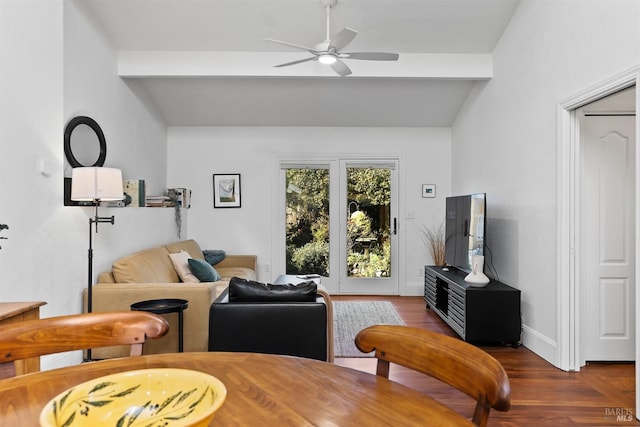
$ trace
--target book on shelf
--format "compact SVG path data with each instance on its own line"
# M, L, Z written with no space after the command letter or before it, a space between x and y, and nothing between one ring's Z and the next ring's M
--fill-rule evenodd
M146 197L146 206L149 207L172 207L173 203L168 196L161 195L159 196L155 196L151 195Z
M145 180L123 180L123 191L125 195L125 205L132 207L144 207L146 202L145 191Z

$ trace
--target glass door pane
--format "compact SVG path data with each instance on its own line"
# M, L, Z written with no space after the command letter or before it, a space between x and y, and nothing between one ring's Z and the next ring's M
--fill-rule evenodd
M325 277L329 276L329 244L330 240L329 205L329 170L312 168L290 168L285 170L286 178L286 225L285 229L286 249L286 274L318 274Z
M340 256L341 262L339 287L340 293L381 294L397 293L398 289L397 260L394 254L397 246L397 198L396 194L397 169L395 161L350 160L341 162L341 202L344 206L341 239L342 243Z
M391 273L390 246L390 169L348 167L346 171L347 175L347 239L346 243L347 251L347 276L368 278L377 277L389 277Z

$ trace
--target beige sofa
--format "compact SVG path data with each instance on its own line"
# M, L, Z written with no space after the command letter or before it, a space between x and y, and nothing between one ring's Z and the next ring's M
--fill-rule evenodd
M227 286L230 278L234 276L256 281L256 267L257 257L253 255L227 255L224 260L214 266L222 278L218 282L196 283L182 283L168 254L186 250L192 258L205 259L202 250L196 240L185 240L140 251L117 260L112 265L112 270L99 275L97 284L93 286L93 312L101 312L119 310L130 310L130 305L136 302L153 299L178 298L187 300L189 305L184 312L184 351L208 351L209 310L212 303ZM177 351L178 331L177 312L163 315L170 323L170 331L166 336L158 340L150 340L145 345L145 353L164 353ZM94 349L92 356L97 359L125 356L129 353L125 347ZM87 292L85 288L84 297L86 311Z

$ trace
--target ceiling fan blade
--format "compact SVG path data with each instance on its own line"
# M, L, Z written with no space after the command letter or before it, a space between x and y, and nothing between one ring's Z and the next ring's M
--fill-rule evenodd
M304 50L313 54L317 54L319 52L314 49L284 41L266 38L263 40L279 44L286 46L291 47L302 50Z
M330 65L336 73L337 73L341 76L346 76L352 74L351 70L349 68L345 63L340 60L335 60L337 61Z
M346 59L371 60L388 61L395 61L399 59L399 54L395 53L379 52L352 52L348 53L342 53L342 55L347 55Z
M310 57L308 58L307 58L290 62L277 65L273 66L276 67L283 67L297 64L302 63L313 60L315 60L318 58L316 57Z
M331 40L329 46L335 48L336 51L339 51L345 47L355 38L358 33L354 30L346 27L333 36Z

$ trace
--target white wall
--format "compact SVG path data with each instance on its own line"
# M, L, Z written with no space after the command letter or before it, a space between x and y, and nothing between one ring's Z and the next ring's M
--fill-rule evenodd
M62 113L63 96L62 79L63 70L62 53L62 0L9 0L0 2L0 104L0 186L3 192L0 207L0 223L8 224L10 229L1 232L9 240L0 240L0 301L32 300L65 301L69 296L66 289L73 274L68 268L70 256L66 243L68 233L75 227L74 219L64 212L62 206L62 177L61 173L63 120ZM37 163L43 160L49 173L46 177L38 172ZM48 306L44 312L63 311Z
M556 270L557 244L556 168L557 132L556 123L557 107L561 100L608 77L640 63L640 3L635 0L602 0L579 2L568 0L523 0L494 52L494 76L489 82L477 84L453 126L452 184L454 192L487 191L487 240L492 253L492 260L502 281L521 289L525 345L551 362L558 364L557 337Z
M166 126L151 104L137 94L136 88L127 84L117 76L117 52L108 39L102 34L100 25L83 10L85 6L81 1L64 0L64 123L78 115L86 115L96 120L104 132L107 146L106 166L122 169L124 179L144 179L149 194L163 194L166 188ZM110 269L111 262L121 256L140 249L178 239L171 210L130 208L118 209L101 209L101 215L116 215L116 223L100 225L100 231L95 238L94 274ZM88 217L95 213L91 208L66 207L81 217L81 234L77 240L84 248L88 243ZM65 176L71 176L68 163L65 169ZM81 253L86 255L86 248Z
M86 115L96 120L103 130L107 144L107 157L105 165L122 169L124 179L144 179L149 193L162 194L166 189L166 125L152 104L140 96L134 82L128 84L117 76L117 52L110 42L100 31L100 25L96 22L82 9L86 6L80 1L66 0L64 11L64 117L65 123L75 116ZM66 176L70 176L70 171L66 170Z
M74 0L1 0L0 5L0 125L0 181L3 197L0 207L0 223L7 223L11 229L1 231L9 240L0 240L0 302L46 300L41 312L42 317L81 312L81 293L87 282L88 219L94 212L90 208L63 207L63 176L64 172L63 133L65 124L73 115L84 114L91 116L102 125L108 144L107 165L122 168L125 175L148 179L152 188L166 188L166 127L116 75L115 52L102 38L93 23L88 23ZM95 240L95 273L108 269L113 260L134 250L177 239L171 209L101 209L101 215L116 215L116 225L103 224ZM44 359L43 369L79 360L79 354ZM41 174L39 165L43 161L46 174Z
M270 275L264 267L272 264L272 229L278 219L272 217L272 176L277 169L276 154L299 154L303 159L305 154L320 153L340 154L403 153L406 160L399 172L404 175L405 185L400 194L401 219L408 213L415 214L415 221L427 225L441 222L444 215L444 197L450 194L450 130L445 128L313 128L291 127L217 128L171 127L168 134L168 183L170 187L187 187L193 190L192 206L189 212L189 237L197 239L204 249L223 249L229 253L246 253L258 255L260 280L270 281L282 272L278 266L272 266ZM432 260L415 233L415 223L405 219L401 224L401 243L406 251L401 284L401 294L421 295L424 280L419 275L420 269ZM212 178L213 173L241 173L242 205L241 209L213 209ZM421 184L437 184L437 199L427 199L421 197Z

